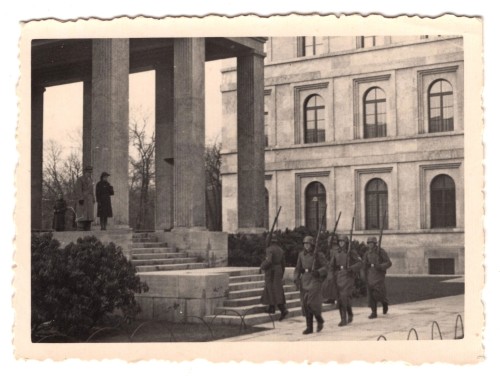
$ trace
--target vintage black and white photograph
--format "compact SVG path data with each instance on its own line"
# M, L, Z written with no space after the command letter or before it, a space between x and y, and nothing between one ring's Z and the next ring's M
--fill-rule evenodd
M15 339L30 349L20 353L43 359L49 348L71 351L67 344L78 344L90 349L134 349L201 344L222 349L268 347L277 342L324 348L326 342L343 350L319 356L323 360L350 359L469 362L481 354L482 307L480 283L470 278L482 278L482 227L475 221L482 216L481 128L481 60L473 53L481 50L481 20L472 18L410 19L356 18L348 19L297 16L287 19L255 18L236 31L234 19L191 19L190 28L179 20L116 19L112 22L84 21L66 24L48 20L26 24L21 45L22 85L22 152L19 184L26 184L23 234L19 252L25 264L19 283L26 289L15 298L27 310ZM380 355L363 356L345 351L375 341ZM439 350L425 354L407 350L422 343Z

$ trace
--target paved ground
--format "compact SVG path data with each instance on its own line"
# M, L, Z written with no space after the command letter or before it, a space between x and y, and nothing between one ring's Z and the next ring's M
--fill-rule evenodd
M463 317L464 311L464 295L448 297L390 306L388 314L383 316L379 307L379 317L374 320L367 319L371 310L367 307L353 308L354 316L354 322L344 327L336 326L340 320L338 310L324 313L325 326L322 332L308 335L301 335L305 327L305 319L301 316L287 319L282 322L275 322L276 328L272 329L272 323L261 325L271 330L220 340L225 342L232 341L324 341L349 340L376 340L380 335L384 335L387 340L406 340L411 327L416 329L419 340L431 340L433 320L437 322L441 331L443 339L454 339L455 333L455 324L458 313ZM434 339L440 339L438 327L434 326ZM416 339L414 331L409 339ZM458 335L462 332L459 326Z

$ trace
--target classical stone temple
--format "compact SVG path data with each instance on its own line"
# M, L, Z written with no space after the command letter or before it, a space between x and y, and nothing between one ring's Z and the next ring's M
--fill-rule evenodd
M33 40L31 54L32 67L31 118L31 227L34 231L41 228L43 132L43 95L45 87L83 81L83 165L94 165L94 182L103 170L112 173L115 190L113 201L113 228L128 228L128 125L129 74L149 70L156 71L156 214L156 229L193 230L205 230L205 176L204 172L205 108L205 61L237 57L238 82L237 87L237 127L239 155L238 160L238 229L242 232L262 231L264 226L264 124L264 106L263 67L265 38L143 38L137 39L77 39Z

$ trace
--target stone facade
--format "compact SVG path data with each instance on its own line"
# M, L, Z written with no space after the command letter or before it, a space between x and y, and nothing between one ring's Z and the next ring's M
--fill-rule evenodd
M311 183L318 182L324 187L327 207L327 227L332 230L337 214L342 211L338 232L349 233L351 218L355 217L354 239L365 241L367 236L378 234L379 230L367 227L367 186L374 179L381 179L386 185L386 206L388 225L384 233L383 246L394 260L390 273L428 274L432 263L446 262L455 274L464 274L464 61L462 37L415 36L405 37L316 37L314 55L304 56L304 38L270 38L266 44L265 75L265 117L267 144L265 151L265 184L269 200L267 215L270 224L280 205L282 209L277 226L282 229L307 225L306 192ZM238 201L237 156L236 70L230 63L223 69L222 90L224 128L222 134L223 162L223 231L237 232ZM438 175L452 178L454 186L454 216L452 225L440 226L432 223L437 210L431 203L431 184ZM450 84L452 92L446 94L448 117L453 117L453 129L430 133L430 88L439 81ZM385 94L384 119L385 137L366 138L367 95L373 87ZM305 140L306 103L315 94L323 99L324 141L310 143Z

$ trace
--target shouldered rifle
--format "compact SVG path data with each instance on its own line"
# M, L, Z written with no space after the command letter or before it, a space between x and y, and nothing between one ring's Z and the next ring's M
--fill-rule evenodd
M270 245L273 232L275 227L281 210L281 206L280 206L275 217L270 231L266 239L266 249Z
M378 243L378 255L380 256L382 240L384 227L385 227L386 217L387 211L384 211L384 214L382 224L380 231Z
M340 219L341 215L342 212L340 211L334 227L332 234L329 238L328 241L328 245L329 249L330 249L332 245L331 243L333 239L333 238L336 234L336 230Z
M317 233L314 248L313 257L313 261L312 270L315 270L315 266L317 255L318 250L319 246L319 240L320 234L325 222L327 209L327 205L325 203L325 208L323 214Z
M352 220L350 232L348 247L347 254L347 268L349 268L350 264L350 255L352 243L352 239L354 227L355 219L355 210L353 215Z

